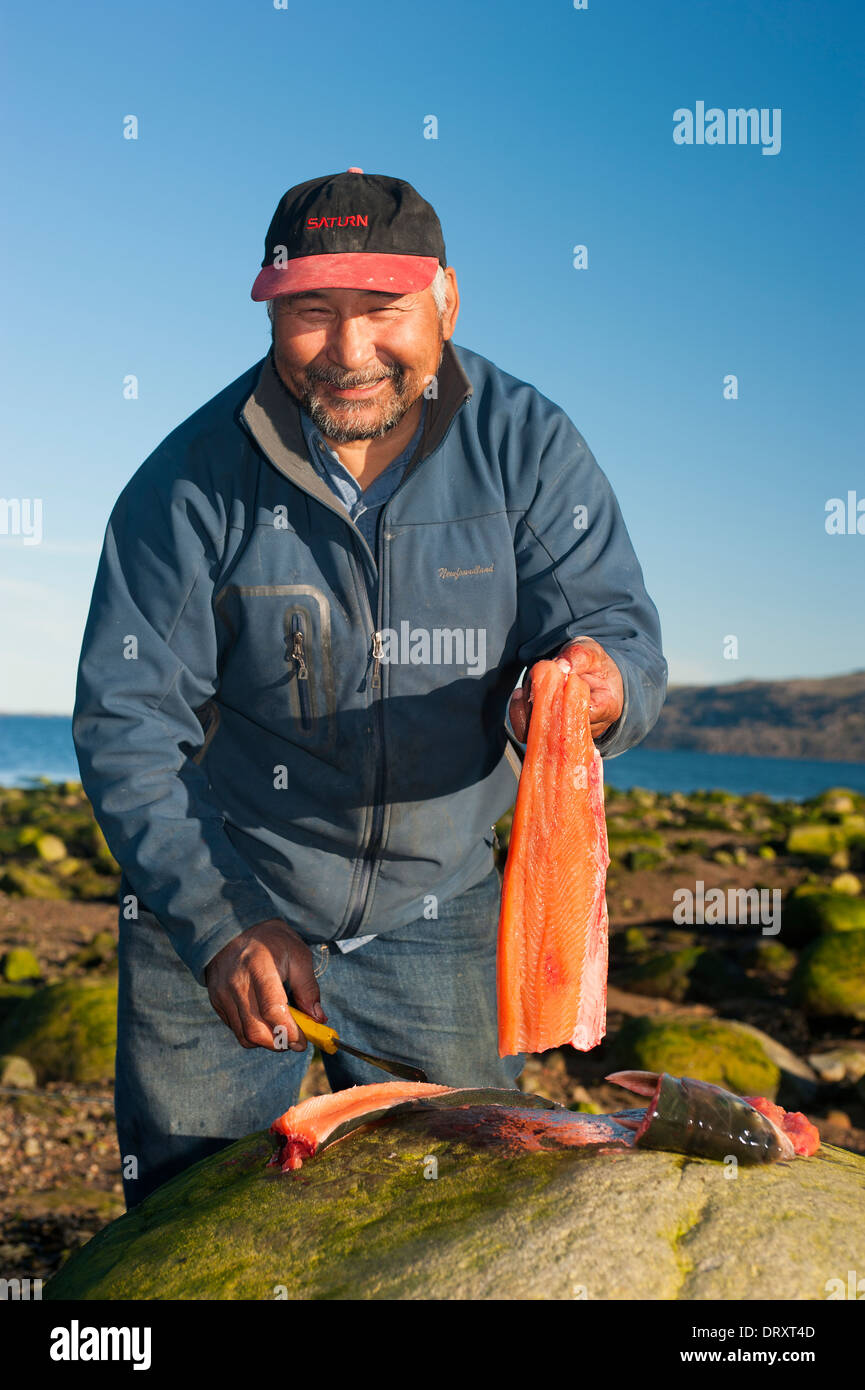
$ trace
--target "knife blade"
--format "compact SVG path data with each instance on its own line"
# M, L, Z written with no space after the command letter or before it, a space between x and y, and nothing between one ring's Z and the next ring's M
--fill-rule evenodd
M428 1078L425 1072L421 1069L399 1061L377 1057L355 1048L342 1040L335 1029L320 1023L307 1014L289 1004L289 1012L307 1039L329 1054L342 1050L389 1073L409 1081L427 1082Z

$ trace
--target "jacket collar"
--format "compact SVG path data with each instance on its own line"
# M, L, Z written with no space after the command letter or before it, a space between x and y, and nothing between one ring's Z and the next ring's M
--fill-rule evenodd
M239 419L266 456L280 471L331 508L347 516L345 509L310 461L302 428L298 403L285 386L274 365L271 348L263 362L254 387L240 410ZM446 340L437 379L438 395L429 400L423 432L417 450L406 471L435 450L441 442L459 408L473 394L473 387L455 351L451 340Z

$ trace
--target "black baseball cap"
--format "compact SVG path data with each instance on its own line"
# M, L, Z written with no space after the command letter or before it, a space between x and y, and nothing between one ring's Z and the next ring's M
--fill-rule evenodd
M264 259L251 291L253 301L267 301L281 294L330 287L413 293L429 286L439 266L447 266L442 228L433 207L406 181L382 175L367 174L353 166L345 172L311 180L289 189L280 201L266 234Z

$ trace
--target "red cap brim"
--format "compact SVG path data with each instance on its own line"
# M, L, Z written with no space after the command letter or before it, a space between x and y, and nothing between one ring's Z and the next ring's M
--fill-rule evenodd
M349 253L319 254L290 260L283 266L267 265L260 270L251 292L251 298L258 302L269 300L281 294L313 289L334 288L362 289L399 293L412 293L428 288L439 266L438 258L366 252Z

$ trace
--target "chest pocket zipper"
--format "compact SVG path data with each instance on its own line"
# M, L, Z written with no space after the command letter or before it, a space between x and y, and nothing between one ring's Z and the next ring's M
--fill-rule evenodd
M304 629L302 615L298 612L294 612L291 617L289 629L291 640L291 648L285 659L295 663L295 687L298 701L301 725L305 732L311 732L313 725L313 713Z

